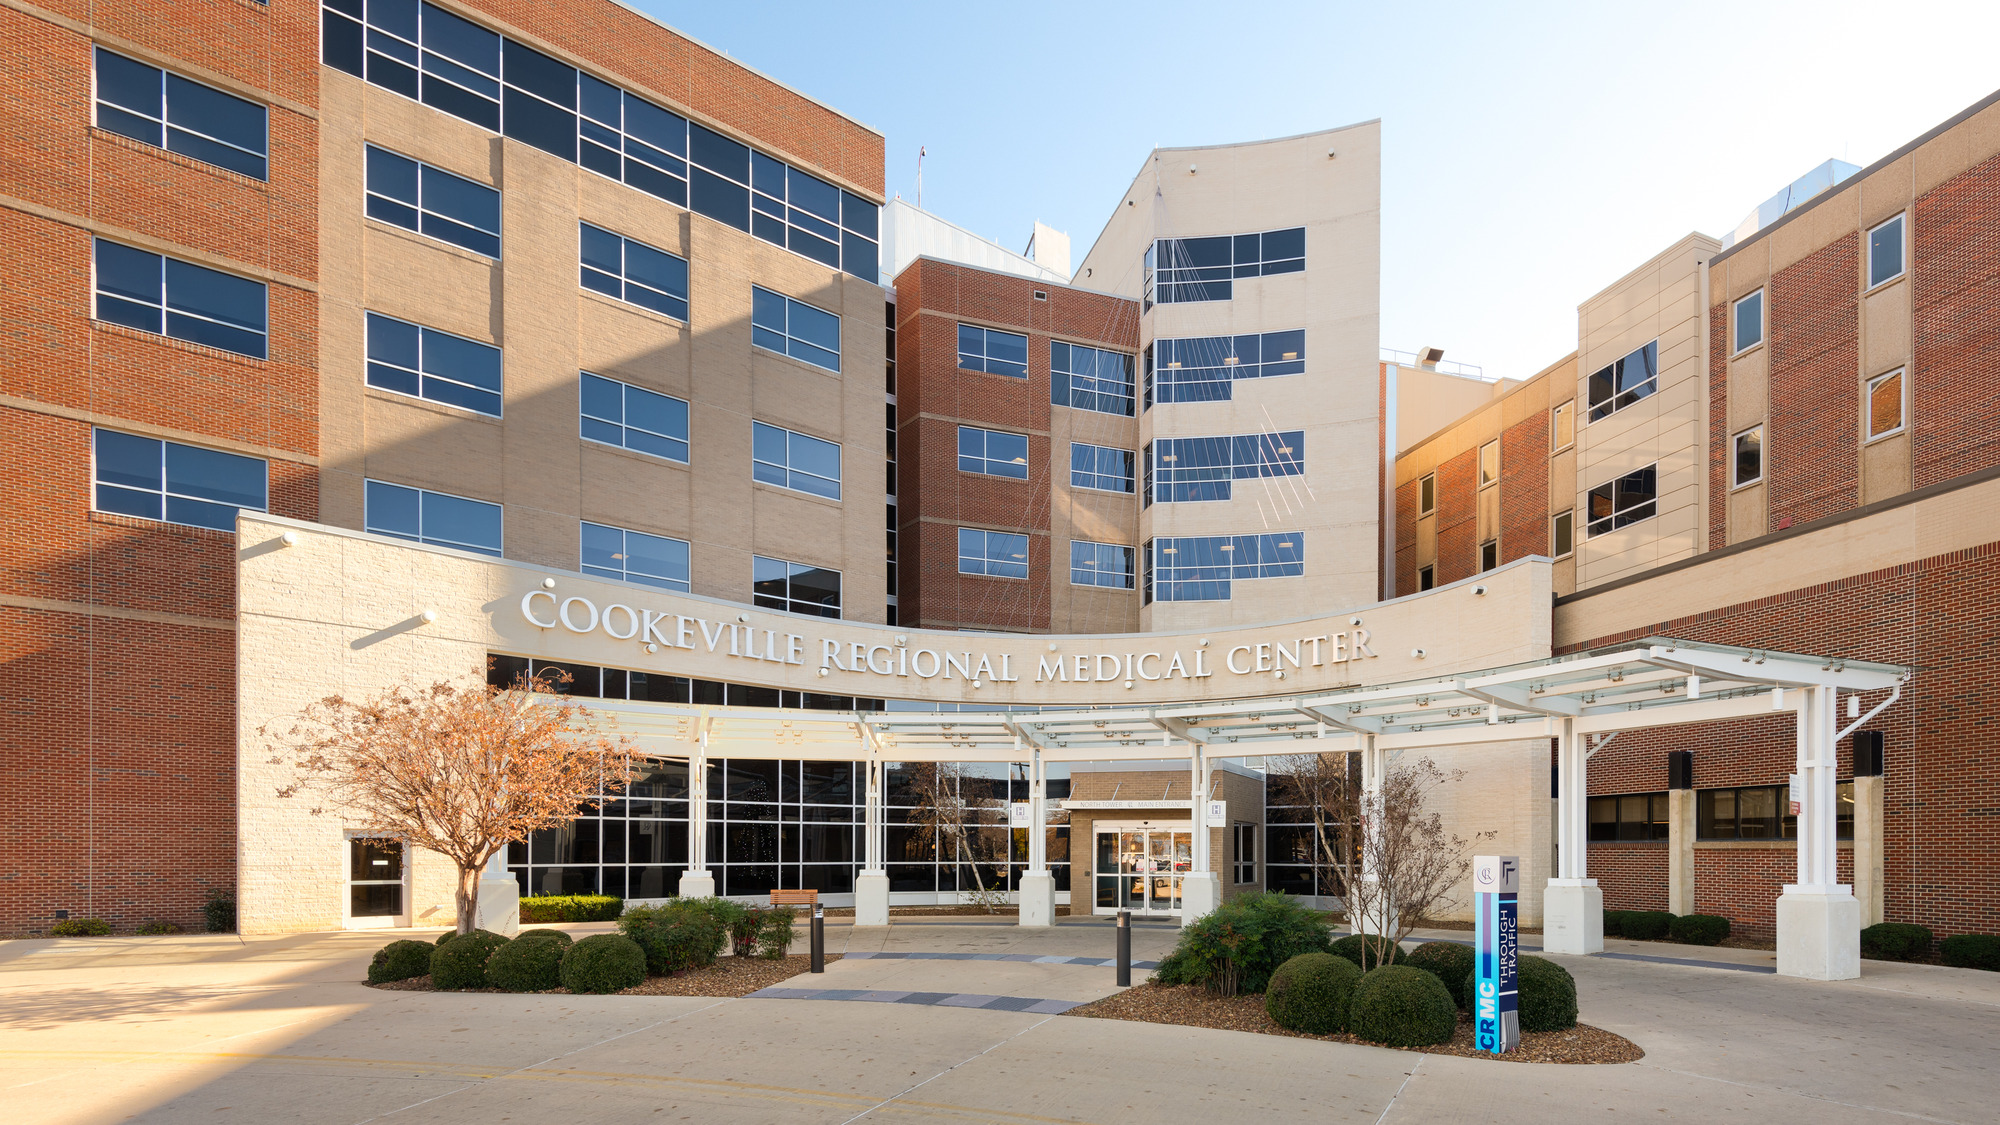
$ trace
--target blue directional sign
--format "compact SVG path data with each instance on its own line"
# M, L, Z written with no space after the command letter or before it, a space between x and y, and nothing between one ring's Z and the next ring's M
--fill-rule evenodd
M1518 1015L1518 901L1520 866L1517 856L1475 856L1473 862L1476 967L1473 1015L1476 1048L1484 1052L1501 1053L1514 1049L1520 1042Z

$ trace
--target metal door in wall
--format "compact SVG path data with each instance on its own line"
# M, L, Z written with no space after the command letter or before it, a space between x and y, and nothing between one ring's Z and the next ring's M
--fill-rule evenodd
M1190 822L1171 822L1164 824L1131 825L1103 824L1095 826L1094 914L1111 914L1130 909L1135 915L1178 916L1181 911L1181 879L1192 868L1192 835Z

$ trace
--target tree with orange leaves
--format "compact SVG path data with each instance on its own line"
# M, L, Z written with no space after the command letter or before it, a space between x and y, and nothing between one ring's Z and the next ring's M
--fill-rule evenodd
M479 875L495 852L533 832L561 826L606 795L617 796L631 781L640 752L625 737L609 738L591 733L591 711L559 693L553 681L523 677L512 690L437 682L422 691L400 686L361 702L334 695L315 701L277 731L268 723L258 731L275 749L271 764L291 767L295 777L277 791L281 799L309 795L324 800L312 814L336 813L358 828L441 854L457 865L457 929L469 933L476 917Z

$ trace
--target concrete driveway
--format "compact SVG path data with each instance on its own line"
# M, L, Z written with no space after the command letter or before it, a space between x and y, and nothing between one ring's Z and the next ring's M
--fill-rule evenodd
M1768 955L1613 942L1610 957L1562 958L1579 980L1584 1019L1635 1039L1649 1052L1641 1063L1587 1067L1530 1066L1262 1036L939 1004L382 992L359 985L368 957L389 935L345 933L247 939L218 936L0 942L0 1082L12 1120L28 1122L188 1121L435 1122L559 1121L846 1122L859 1119L973 1122L1271 1122L1566 1121L1611 1115L1665 1122L1993 1122L2000 1052L2000 974L1867 962L1862 980L1828 985L1781 979L1759 970ZM876 929L829 926L831 950L952 956L848 959L788 986L1087 999L1113 991L1112 969L1061 960L1110 956L1111 929L1082 919L1044 931L956 920ZM1176 930L1138 927L1134 956L1152 959L1170 950Z

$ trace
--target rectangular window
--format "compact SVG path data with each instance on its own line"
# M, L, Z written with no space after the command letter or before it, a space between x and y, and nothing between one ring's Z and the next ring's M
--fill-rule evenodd
M268 465L264 460L104 429L93 430L95 509L101 511L233 532L238 510L266 511L268 499Z
M268 111L266 107L100 48L95 49L96 124L100 128L259 180L268 180Z
M1238 823L1233 825L1233 856L1234 882L1239 885L1256 883L1256 847L1257 825Z
M1028 438L1022 435L960 425L958 429L958 469L963 472L1025 480L1028 476Z
M1418 569L1418 592L1431 590L1435 588L1435 566L1425 566Z
M840 317L816 307L760 287L753 287L753 344L834 372L840 371Z
M1734 302L1732 353L1739 353L1762 342L1764 333L1763 303L1764 291L1760 289Z
M1574 510L1557 513L1552 519L1552 557L1559 559L1572 553L1574 549Z
M841 573L835 570L753 555L753 604L759 607L800 614L832 618L841 617Z
M448 494L371 480L365 483L365 531L403 539L497 556L502 554L502 506Z
M840 448L839 444L753 420L753 479L767 483L836 500L841 499Z
M1587 840L1593 842L1665 840L1669 838L1668 793L1591 796L1587 803L1588 830Z
M1299 475L1303 473L1303 430L1245 435L1162 439L1147 446L1145 462L1146 482L1145 503L1193 502L1231 499L1234 481Z
M966 324L959 324L958 329L958 368L1022 378L1027 378L1027 336Z
M1028 577L1028 537L1024 535L961 527L958 531L958 572L962 574L1024 579Z
M1867 383L1866 423L1868 439L1872 439L1900 431L1903 427L1903 371L1899 370L1872 379Z
M1797 818L1790 810L1789 788L1777 786L1698 790L1696 794L1696 839L1749 840L1797 839ZM1853 839L1853 784L1851 780L1836 783L1836 839Z
M366 210L367 216L495 259L501 256L501 194L496 189L369 144L366 149Z
M1055 405L1130 417L1135 413L1135 359L1131 354L1051 341L1051 403Z
M366 314L367 330L367 385L498 417L502 414L502 351L497 347L371 312Z
M1419 491L1419 515L1428 515L1435 511L1436 501L1435 474L1421 477Z
M1588 535L1596 536L1652 517L1656 512L1657 466L1648 466L1591 489L1588 495Z
M1761 425L1735 435L1733 440L1732 487L1747 485L1762 480L1762 429Z
M652 535L621 528L582 521L580 532L580 570L587 574L685 592L690 589L689 543L683 540Z
M1073 585L1090 586L1126 590L1134 589L1134 549L1128 546L1071 540L1070 580Z
M1296 531L1255 535L1157 538L1146 545L1145 602L1229 600L1232 581L1303 575L1303 534Z
M1872 288L1901 275L1904 271L1904 217L1899 215L1871 229L1868 233L1868 287Z
M1551 423L1552 444L1551 451L1556 452L1570 446L1574 440L1574 402L1563 403L1553 408Z
M1497 440L1483 444L1478 451L1478 468L1479 486L1484 487L1496 483L1500 472L1500 446Z
M581 286L685 322L688 317L688 261L678 256L584 222L580 226Z
M1146 403L1224 401L1232 399L1234 380L1292 375L1304 373L1304 333L1303 329L1250 335L1158 340L1147 350Z
M1481 572L1492 570L1498 566L1498 549L1496 540L1488 540L1480 544L1479 551Z
M1298 272L1305 269L1305 228L1299 227L1244 235L1157 240L1146 256L1143 283L1145 304L1232 300L1234 279Z
M1654 393L1658 387L1657 340L1647 344L1590 376L1588 383L1592 422L1597 421Z
M689 462L689 406L683 400L585 372L580 375L580 437L633 450L685 464Z
M1072 487L1123 493L1133 493L1135 483L1134 456L1133 451L1072 441L1070 481Z
M260 359L268 357L268 293L265 284L102 239L93 239L95 315L99 320Z

